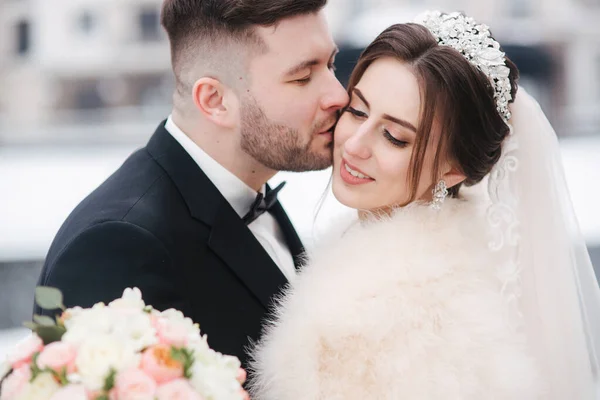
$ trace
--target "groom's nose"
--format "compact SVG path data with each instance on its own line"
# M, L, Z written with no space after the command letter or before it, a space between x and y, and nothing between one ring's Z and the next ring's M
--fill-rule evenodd
M323 110L328 111L336 111L346 106L349 101L349 97L346 90L338 80L332 71L329 77L325 86L323 93L322 102L322 106Z

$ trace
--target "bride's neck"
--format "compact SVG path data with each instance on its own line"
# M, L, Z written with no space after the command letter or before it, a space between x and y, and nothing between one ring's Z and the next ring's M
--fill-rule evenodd
M358 216L360 221L377 220L391 216L395 208L393 207L386 207L373 210L358 210Z

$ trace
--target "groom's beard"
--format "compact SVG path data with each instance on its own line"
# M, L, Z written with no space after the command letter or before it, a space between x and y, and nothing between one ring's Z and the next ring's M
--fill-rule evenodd
M241 149L266 167L273 170L297 172L323 170L331 166L332 160L332 142L317 148L313 148L313 142L317 134L330 126L331 122L315 124L311 130L311 134L307 143L303 143L302 138L298 130L283 125L277 124L269 120L254 98L250 97L241 104Z

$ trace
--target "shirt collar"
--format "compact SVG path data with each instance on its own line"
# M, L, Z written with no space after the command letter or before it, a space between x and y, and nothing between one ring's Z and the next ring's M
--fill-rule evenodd
M250 209L257 196L257 192L252 189L236 176L211 157L189 138L174 122L170 115L164 127L191 157L212 182L240 217L243 217ZM265 194L265 185L260 191Z

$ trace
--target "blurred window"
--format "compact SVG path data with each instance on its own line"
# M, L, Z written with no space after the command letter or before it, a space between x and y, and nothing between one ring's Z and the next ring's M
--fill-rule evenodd
M73 105L75 109L80 109L85 110L92 109L96 109L105 107L105 104L98 90L96 82L88 82L79 86L76 90Z
M532 4L531 0L510 0L509 5L510 9L510 13L512 17L520 18L532 16L533 11Z
M140 32L140 37L142 41L156 41L160 39L161 35L160 29L159 14L158 10L154 9L142 9L139 14L138 20L139 24Z
M580 0L585 6L594 7L600 7L600 0Z
M596 80L597 84L596 86L598 90L597 95L597 102L600 103L600 54L597 54L596 59L596 71L597 69Z
M88 11L84 11L79 17L78 22L78 27L81 32L89 36L94 30L96 26L96 18L92 13Z
M30 21L23 20L18 22L16 26L16 53L20 55L25 55L29 53L31 45L31 34Z

